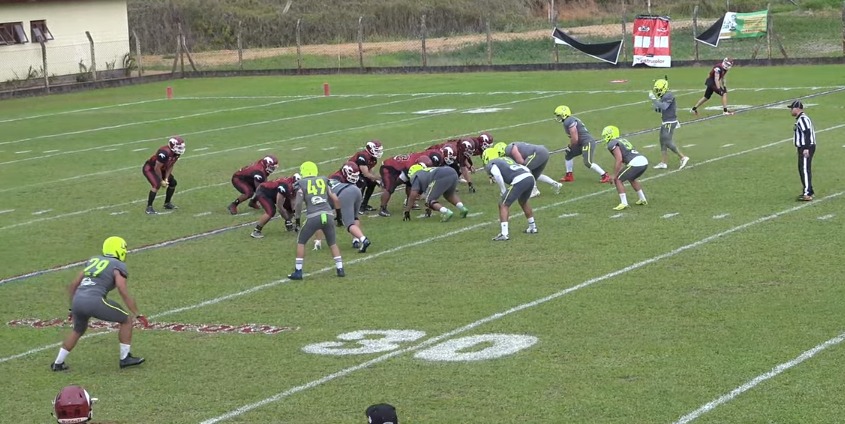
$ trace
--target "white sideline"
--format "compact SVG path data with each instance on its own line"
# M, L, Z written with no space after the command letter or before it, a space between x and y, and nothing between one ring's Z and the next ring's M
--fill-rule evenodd
M702 406L696 410L680 418L675 424L686 424L700 417L704 414L711 411L717 407L732 400L741 394L751 389L765 381L775 377L787 370L794 367L811 358L822 351L830 347L837 345L845 340L845 332L804 352L797 357L789 361L779 364L767 372L757 376L744 384L734 389L730 392Z
M805 203L743 224L653 257L589 280L534 301L522 304L428 339L418 344L382 355L358 365L347 368L302 385L294 387L254 403L240 407L217 417L202 421L202 424L213 424L236 417L263 406L283 399L292 395L323 384L380 363L397 356L422 349L474 329L482 325L498 320L507 316L551 301L581 289L677 255L684 252L698 247L741 230L778 218L783 215L800 210L811 205L811 203ZM816 200L820 201L826 201L845 194L845 190Z
M193 305L172 310L149 316L151 319L218 303L224 300L235 298L287 282L287 279L281 279L243 291L230 294ZM381 256L387 252L393 252L460 233L467 230L476 228L496 222L491 221L486 223L481 223L439 236L400 246L383 252L375 253L364 258L357 259L348 263L357 263ZM791 140L790 138L760 146L699 162L688 166L689 168L715 162L766 148ZM535 211L547 209L604 194L615 190L613 187L591 193L535 208ZM0 364L7 361L27 356L48 349L58 347L61 343L57 343L35 348L19 354L0 358ZM643 182L666 177L682 171L677 169L643 179ZM331 271L334 267L327 267L306 275L321 273ZM837 126L819 130L817 132L830 130L845 127L845 123ZM93 337L108 333L96 333L83 336L84 338Z
M329 131L323 133L304 135L282 140L277 140L248 146L244 146L190 156L184 159L196 158L239 150L254 148L258 146L281 142L322 136L380 126L425 119L446 114L439 114L427 115L383 123L371 124L353 128L348 128ZM45 221L74 216L90 212L112 208L126 206L147 201L145 198L117 204L106 205L78 211L11 224L0 228L0 231ZM99 172L75 177L66 178L59 181L75 180L89 176L98 176L124 170L137 170L139 167L127 167L116 170ZM231 183L227 181L220 183L196 187L180 191L180 196L194 191L226 185ZM643 100L638 102L629 103L585 111L578 114L583 115L589 113L645 103ZM549 118L535 121L494 128L490 130L507 129L548 122ZM386 150L403 149L419 145L423 145L442 140L438 138L396 147L392 147ZM508 102L499 105L530 101L550 97L551 95ZM325 160L317 163L322 164L336 162L348 158L348 155L343 157ZM280 172L295 170L295 166L280 170ZM14 187L0 190L0 193L12 190L20 187ZM31 187L37 184L33 184L26 187Z
M112 108L136 105L162 101L166 99L149 99L151 100L146 100L108 105L79 109L57 112L25 116L1 120L0 123L5 123L21 121L25 120L43 118L53 116L100 110Z
M309 114L285 117L234 125L230 126L206 129L198 131L183 133L180 135L185 136L231 130L254 126L264 125L303 118L307 118L335 113L351 111L382 106L389 106L395 104L418 99L403 99L390 102L324 111ZM18 159L4 162L0 162L0 166L35 160L39 160L54 157L100 150L106 146L98 146L82 149L65 151L59 153L36 156L22 159ZM154 141L163 141L168 136L162 136L109 145L110 147L117 146L123 146Z

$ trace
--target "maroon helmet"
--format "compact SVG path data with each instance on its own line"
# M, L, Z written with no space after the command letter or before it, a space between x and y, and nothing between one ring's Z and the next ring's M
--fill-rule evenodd
M93 408L93 404L96 399L91 397L87 391L80 386L72 385L63 388L57 395L53 402L54 409L54 413L58 423L63 424L84 423L92 420Z

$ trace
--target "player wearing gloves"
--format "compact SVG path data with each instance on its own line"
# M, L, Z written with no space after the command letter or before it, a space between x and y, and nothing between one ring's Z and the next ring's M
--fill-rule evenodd
M149 158L142 167L142 172L150 184L151 188L148 195L148 200L146 210L146 214L153 215L157 214L153 207L153 203L159 190L163 188L166 190L164 208L169 210L178 209L171 201L178 183L172 173L175 164L185 152L186 144L184 140L178 136L169 137L168 144L159 148L154 155Z
M570 139L569 145L564 149L565 153L565 159L566 173L564 177L559 180L562 182L570 182L574 181L573 167L573 159L578 156L582 156L584 165L601 176L600 183L606 183L610 182L610 177L598 164L594 162L594 156L596 144L596 140L589 132L581 120L572 115L571 109L568 106L562 105L555 108L554 113L556 120L562 124L567 135Z
M637 205L647 205L648 203L638 179L646 170L648 166L648 160L635 149L629 141L620 137L620 133L618 128L614 126L606 126L602 132L602 139L607 145L607 149L615 159L614 176L614 181L620 200L620 204L612 209L619 211L629 208L623 183L627 180L635 190L638 196Z
M727 108L727 97L728 89L726 85L726 76L735 61L731 58L727 57L717 64L711 69L705 82L706 89L704 95L691 109L692 114L698 115L698 107L710 99L713 93L720 95L723 108L723 115L733 115L734 113Z
M535 183L535 179L528 168L515 162L511 158L505 157L505 153L500 144L498 148L494 146L485 150L482 156L485 169L499 187L501 194L501 198L499 202L499 213L501 232L492 239L496 241L504 241L509 240L509 228L508 224L510 205L517 200L528 221L528 227L524 232L528 234L533 234L538 232L531 207L528 202Z
M661 151L661 162L654 166L655 169L665 169L668 167L667 163L668 149L673 152L680 158L679 169L683 169L687 165L689 158L678 149L673 140L674 130L680 127L676 111L676 99L673 93L669 91L669 82L665 79L660 79L655 82L652 90L648 93L649 97L652 101L652 106L656 112L661 113L662 121L659 139Z
M71 300L70 318L73 323L73 330L64 341L57 357L51 367L52 371L63 371L69 369L64 360L87 330L89 319L95 318L105 321L119 323L118 337L120 345L119 368L138 365L144 362L144 358L138 358L131 355L130 351L133 323L135 317L145 327L150 327L146 317L140 314L133 298L129 294L126 281L128 274L125 263L127 251L125 239L113 236L106 239L103 244L102 255L93 257L87 261L87 265L68 287ZM116 302L107 298L108 293L116 288L127 307L129 312Z
M421 195L425 195L426 215L430 215L431 210L438 210L441 214L441 221L447 222L455 213L441 204L438 199L442 196L459 209L462 218L467 217L468 211L456 193L458 181L458 174L450 167L438 167L428 168L420 164L416 164L410 167L409 172L411 190L406 201L404 211L404 221L410 221L412 206Z
M259 219L250 236L254 238L264 238L262 231L264 227L273 217L278 212L281 218L285 220L286 231L294 231L293 216L293 203L295 196L293 186L297 180L297 176L291 176L265 182L260 184L252 200L263 208L264 213Z

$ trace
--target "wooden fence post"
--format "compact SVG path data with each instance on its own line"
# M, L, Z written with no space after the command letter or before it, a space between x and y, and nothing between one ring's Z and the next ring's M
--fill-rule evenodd
M622 28L623 52L623 61L626 62L628 61L627 49L625 48L624 47L624 42L627 38L627 28L624 14L622 15L621 24Z
M771 24L773 23L770 10L771 4L767 2L767 29L766 33L767 41L766 39L767 45L767 59L770 60L772 59L771 49L772 33L773 29Z
M845 1L843 1L842 16L842 25L843 29L842 34L842 41L843 55L845 55Z
M693 52L694 50L694 59L696 62L699 61L699 44L696 40L698 34L697 19L699 9L699 5L696 4L693 11L692 23L693 35L693 40L692 40L694 47Z
M297 62L297 68L300 73L302 70L302 66L301 43L301 18L298 18L296 22L295 33L296 42Z
M179 59L181 55L182 42L181 37L181 30L179 30L177 34L176 40L177 42L176 49L174 57L174 61L172 67L171 74L175 74L177 67Z
M45 87L46 93L50 94L50 88L48 66L46 49L46 45L43 40L39 42L41 47L42 59L42 64L44 80Z
M485 18L485 27L487 43L487 62L488 66L492 66L493 48L493 41L491 31L489 18Z
M135 30L133 28L132 33L135 40L135 44L136 58L138 69L138 75L140 78L143 74L143 71L141 55L140 43L139 39Z
M363 16L359 16L358 25L358 48L359 66L362 71L364 67L363 56Z
M426 16L424 13L421 17L421 64L423 68L427 68L426 38L426 31L427 33L426 24Z
M239 20L238 23L236 39L237 43L238 57L238 62L239 70L243 70L243 58L242 39L241 35L242 31L242 21Z
M92 37L89 31L86 31L85 34L89 41L90 52L91 60L91 65L89 71L91 72L92 80L95 81L97 80L96 63L94 42Z

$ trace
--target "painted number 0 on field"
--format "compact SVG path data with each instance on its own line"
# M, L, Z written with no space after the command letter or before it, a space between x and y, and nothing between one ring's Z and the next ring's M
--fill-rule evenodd
M513 354L533 345L539 340L535 337L526 335L510 334L485 334L459 338L446 341L420 351L415 354L415 358L432 361L446 361L450 362L471 361L494 359ZM414 342L424 337L426 332L415 330L362 330L340 334L336 337L341 341L334 341L311 344L303 347L303 351L308 353L326 355L351 355L380 353L400 349L400 343ZM354 341L357 347L347 347Z

